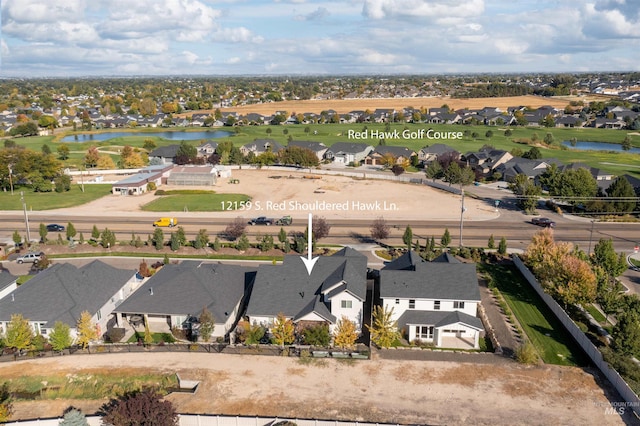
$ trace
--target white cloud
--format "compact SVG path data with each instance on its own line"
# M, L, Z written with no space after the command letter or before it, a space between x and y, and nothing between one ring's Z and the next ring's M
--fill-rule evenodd
M446 18L451 17L472 17L480 15L484 12L484 0L380 0L365 0L362 13L366 17L373 19L382 19L396 17Z
M300 14L295 17L296 20L301 21L316 21L321 20L329 16L330 14L329 10L325 7L319 7L311 12L307 14Z
M255 35L251 31L244 27L238 27L236 28L224 28L220 29L213 34L212 39L218 42L246 43L254 43L258 44L263 42L264 39L260 36Z
M41 0L5 0L2 5L2 23L14 21L16 22L41 23L49 23L61 21L71 21L73 22L82 20L86 4L86 0L48 0L44 2Z

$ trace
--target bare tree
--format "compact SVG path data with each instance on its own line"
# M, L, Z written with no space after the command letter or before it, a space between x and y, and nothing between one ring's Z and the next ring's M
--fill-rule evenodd
M246 221L240 217L236 217L234 221L228 224L224 232L228 239L232 241L238 239L241 235L245 233L245 229L247 225Z
M312 230L313 236L315 240L319 240L328 236L329 235L330 227L325 218L317 216L313 216Z
M383 217L379 217L374 220L370 228L371 235L372 239L379 241L386 239L389 237L390 230L390 226L388 225L386 221Z

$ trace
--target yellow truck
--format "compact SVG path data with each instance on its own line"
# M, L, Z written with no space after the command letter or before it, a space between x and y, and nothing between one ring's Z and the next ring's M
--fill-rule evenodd
M177 218L176 218L163 217L153 223L154 228L155 227L171 227L176 226L178 222Z

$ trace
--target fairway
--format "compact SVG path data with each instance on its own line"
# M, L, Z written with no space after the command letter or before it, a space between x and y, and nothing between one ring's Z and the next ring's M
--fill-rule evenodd
M492 275L493 282L500 291L530 340L545 363L551 364L573 366L584 366L589 364L585 355L554 315L516 269L514 265L488 265L484 264L479 267Z
M84 193L80 185L72 184L70 191L58 193L53 191L51 192L35 192L30 188L15 188L12 196L10 192L0 192L0 203L2 210L23 210L23 205L21 198L21 192L23 193L24 201L27 210L39 211L63 208L75 207L111 194L111 184L84 184Z
M217 194L212 191L195 191L191 192L187 191L168 191L167 195L161 195L155 200L143 206L141 210L156 212L212 212L233 210L241 205L241 202L245 202L251 199L248 195L242 194Z

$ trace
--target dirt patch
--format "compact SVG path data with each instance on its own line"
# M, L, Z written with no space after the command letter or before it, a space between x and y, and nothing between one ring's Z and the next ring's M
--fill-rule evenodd
M0 377L22 371L34 372L52 370L73 374L104 369L119 369L126 365L135 365L138 373L148 370L178 371L183 379L202 381L196 394L173 394L168 397L180 412L280 416L421 424L472 424L476 425L525 424L543 425L554 424L622 424L619 417L604 414L608 401L593 377L580 369L554 366L523 367L516 364L496 365L427 361L375 360L347 363L325 360L303 364L293 358L245 356L218 354L133 353L92 356L69 356L0 365ZM59 415L69 405L77 406L87 412L94 412L104 401L79 401L16 402L16 418L46 417Z

